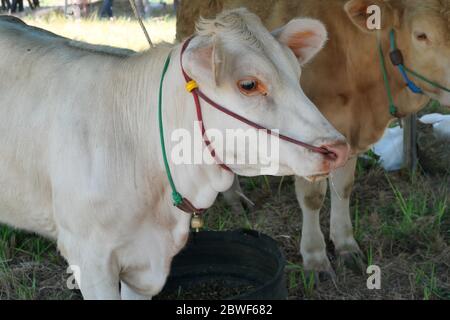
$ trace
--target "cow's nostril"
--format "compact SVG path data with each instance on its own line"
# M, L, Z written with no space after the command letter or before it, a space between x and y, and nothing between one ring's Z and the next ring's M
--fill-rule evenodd
M338 158L338 155L334 152L328 149L329 148L323 148L326 149L328 153L324 154L324 155L327 160L334 161Z
M326 145L321 148L323 148L329 152L325 156L326 160L332 162L332 166L335 170L336 169L345 165L347 162L349 158L350 154L350 147L347 143L343 142L336 142L338 143Z

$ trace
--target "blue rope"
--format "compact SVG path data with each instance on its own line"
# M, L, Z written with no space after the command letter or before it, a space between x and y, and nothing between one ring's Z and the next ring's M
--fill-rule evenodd
M397 66L406 84L411 91L416 94L424 94L423 90L416 85L409 77L407 73L403 64L400 64ZM394 51L398 48L396 46L395 35L395 31L392 29L390 33L390 38L391 50Z

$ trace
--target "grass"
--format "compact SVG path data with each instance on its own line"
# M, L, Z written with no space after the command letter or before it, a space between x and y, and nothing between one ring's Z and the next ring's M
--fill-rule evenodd
M423 299L426 300L431 300L435 295L438 296L437 289L437 281L435 271L435 267L432 263L430 268L431 270L428 274L425 270L421 269L418 269L416 275L416 281L419 286L422 287L423 293Z
M374 265L375 261L374 260L373 245L371 244L369 244L369 246L367 250L366 256L367 260L367 265Z
M42 299L76 299L80 298L79 292L67 290L65 286L67 275L65 271L67 267L65 262L62 257L58 254L54 243L35 235L32 235L9 228L5 226L0 226L0 300L9 299L29 300Z
M396 220L392 220L384 225L384 229L387 234L397 239L409 238L413 235L425 238L429 238L442 231L444 231L443 224L445 220L445 216L448 215L448 191L446 187L443 191L441 186L431 192L423 192L422 188L415 190L408 190L402 191L398 186L394 185L388 175L385 175L389 185L395 198L396 208L401 214ZM393 207L388 207L384 209L388 212L392 212ZM412 186L421 183L421 180L411 183Z
M90 18L77 20L65 18L62 14L55 13L42 17L36 17L28 16L23 19L27 24L45 29L65 37L94 44L127 48L136 51L145 51L149 46L145 37L137 21L133 19L122 17L117 18L113 21L105 20L100 20L93 14ZM153 42L156 44L163 42L173 42L175 38L175 16L167 15L159 18L145 19L144 23Z
M309 299L313 297L316 284L314 275L311 273L306 273L301 265L292 262L288 262L286 269L288 273L288 286L289 290L297 290L299 287L305 293L305 297Z

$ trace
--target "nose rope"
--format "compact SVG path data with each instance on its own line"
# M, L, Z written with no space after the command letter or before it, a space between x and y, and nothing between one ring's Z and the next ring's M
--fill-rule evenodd
M330 183L332 188L334 192L338 198L338 199L342 201L343 199L343 198L339 192L338 192L334 181L334 177L333 172L330 172Z

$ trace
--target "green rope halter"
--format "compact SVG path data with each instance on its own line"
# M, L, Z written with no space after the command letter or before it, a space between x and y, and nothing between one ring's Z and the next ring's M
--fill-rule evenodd
M398 113L398 108L395 104L390 85L388 75L386 64L386 60L384 55L383 48L381 43L381 39L378 39L378 49L379 53L381 70L383 75L383 79L389 103L389 111L392 116L396 117Z
M159 116L159 123L160 139L161 145L164 164L169 183L171 187L172 191L172 198L174 206L178 206L182 204L183 198L176 188L171 172L167 156L164 134L164 130L162 114L163 96L163 83L169 67L171 59L171 54L170 52L166 60L161 78L159 92L158 110Z
M423 94L423 90L422 90L417 86L409 79L408 74L409 74L418 79L434 87L444 91L450 93L450 89L449 89L442 85L429 79L428 78L413 70L404 65L403 56L401 52L397 47L394 28L389 33L390 39L391 53L395 59L393 60L393 64L398 68L408 86L414 93L418 93Z

